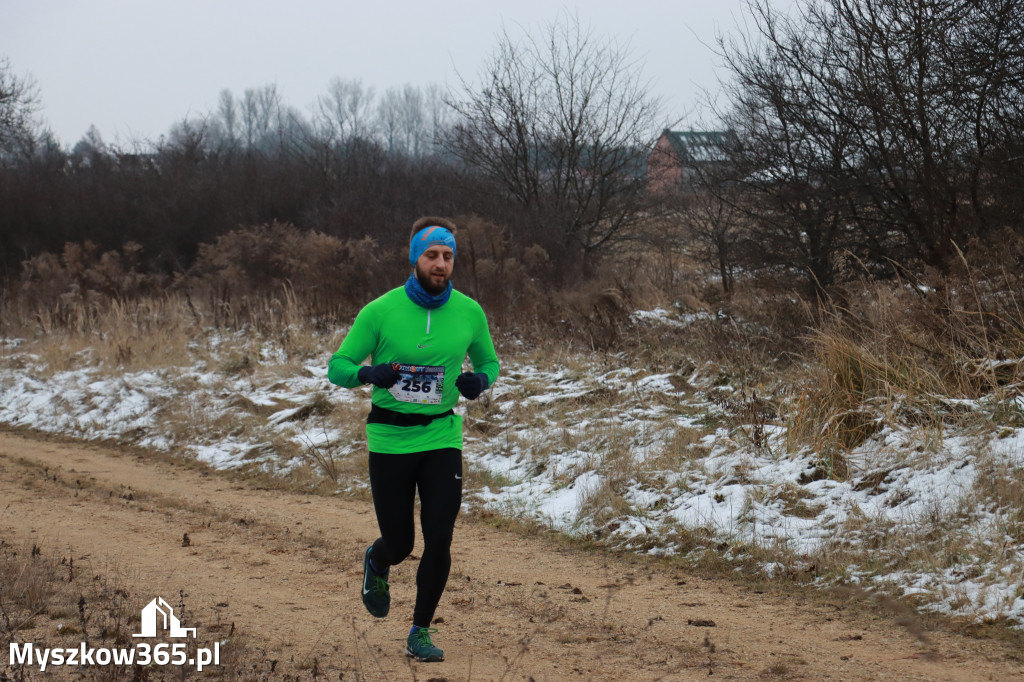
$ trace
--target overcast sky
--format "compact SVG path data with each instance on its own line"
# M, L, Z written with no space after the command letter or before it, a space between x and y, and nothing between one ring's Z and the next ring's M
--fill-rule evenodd
M474 80L504 25L511 32L536 29L557 20L560 12L573 12L598 35L629 42L634 56L641 59L653 93L664 98L667 119L684 117L684 125L699 124L692 112L703 88L715 90L717 60L712 50L717 32L732 32L745 16L744 0L601 0L560 4L546 0L477 1L332 0L0 0L0 55L7 56L16 75L33 77L39 87L45 121L64 144L73 144L94 124L107 142L155 141L179 119L212 111L222 88L241 96L245 89L275 83L285 102L307 114L333 77L360 79L379 94L390 87L457 84L457 72Z

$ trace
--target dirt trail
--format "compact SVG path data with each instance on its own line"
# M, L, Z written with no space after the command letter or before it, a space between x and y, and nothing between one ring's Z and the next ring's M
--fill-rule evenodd
M183 590L196 625L232 621L250 646L265 648L268 658L281 661L275 672L311 676L306 665L315 657L324 679L537 680L773 679L898 680L1007 680L1024 678L1018 644L974 639L936 628L922 640L888 613L844 601L757 591L722 580L705 580L655 563L566 549L542 538L519 537L464 518L456 527L453 573L438 613L436 644L447 650L445 663L411 664L402 653L412 608L414 560L392 569L392 616L375 621L363 609L358 596L362 551L376 536L375 518L368 502L265 490L161 459L100 447L39 440L0 432L0 536L10 543L29 542L71 553L78 565L100 574L116 571L142 603L159 594L173 603Z

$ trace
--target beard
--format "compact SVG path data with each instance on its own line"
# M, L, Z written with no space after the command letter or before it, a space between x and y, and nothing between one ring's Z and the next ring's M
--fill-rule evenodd
M445 277L439 285L435 285L431 280L430 273L422 270L417 263L415 268L415 272L417 279L425 291L431 295L436 296L442 294L447 288L450 281L450 277Z

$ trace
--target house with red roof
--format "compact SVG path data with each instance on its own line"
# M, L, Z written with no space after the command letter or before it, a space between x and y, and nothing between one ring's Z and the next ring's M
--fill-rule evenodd
M647 166L647 181L648 191L655 194L666 193L692 184L702 167L723 164L726 159L726 145L732 138L732 134L724 131L676 131L664 129L648 157Z

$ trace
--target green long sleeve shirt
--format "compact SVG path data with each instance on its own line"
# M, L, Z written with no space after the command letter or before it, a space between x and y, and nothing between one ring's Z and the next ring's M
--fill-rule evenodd
M486 374L491 385L497 379L500 369L484 312L477 302L454 289L445 305L428 310L410 300L403 287L398 287L369 303L360 311L338 350L332 355L328 367L328 380L339 386L353 388L363 385L356 374L368 355L372 364L396 363L403 378L391 390L373 387L371 403L390 410L410 413L439 414L452 408L460 397L454 381L461 372L464 359L468 353L474 371ZM405 453L444 448L463 448L462 416L452 415L434 420L424 426L395 426L384 424L366 424L369 451L381 453Z

